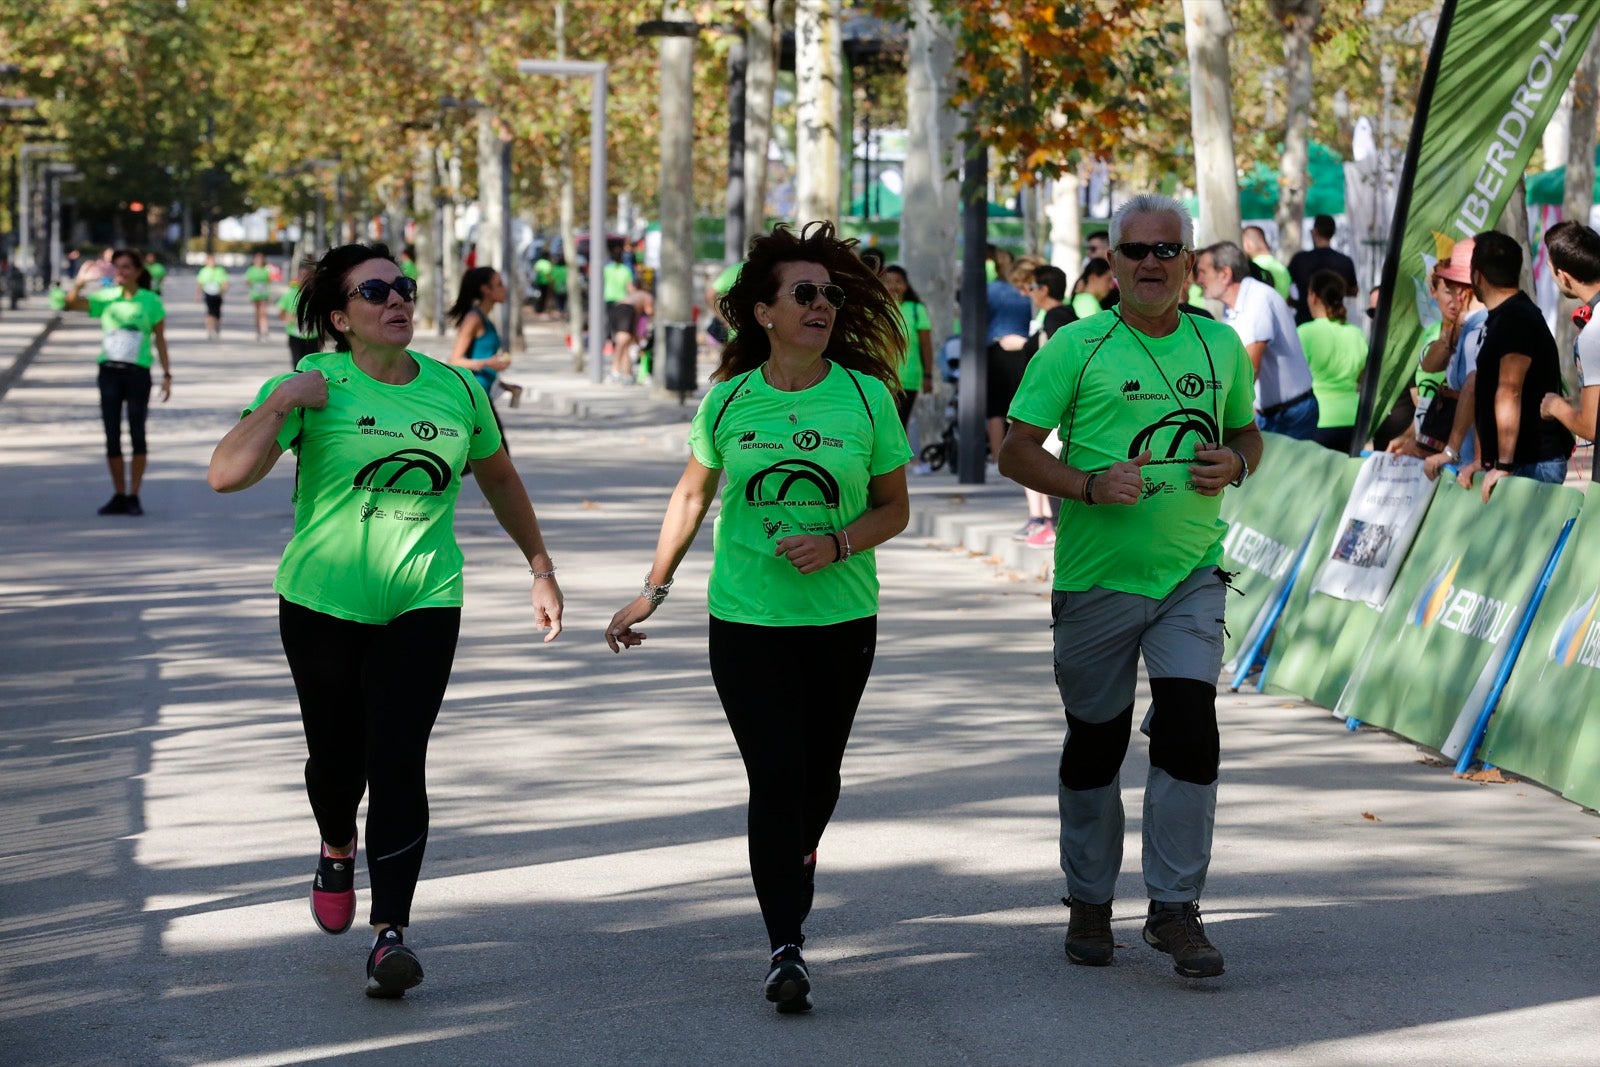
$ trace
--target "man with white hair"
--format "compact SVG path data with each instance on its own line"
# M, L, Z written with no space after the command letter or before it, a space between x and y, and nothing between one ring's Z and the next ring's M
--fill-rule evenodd
M1196 276L1207 298L1219 300L1225 305L1224 320L1236 330L1251 360L1256 378L1257 423L1261 429L1298 439L1314 439L1320 417L1309 364L1302 348L1291 309L1272 287L1251 277L1249 260L1239 245L1222 241L1198 252Z
M1220 749L1215 700L1221 664L1226 576L1221 570L1221 493L1241 483L1261 456L1263 441L1253 422L1251 362L1238 337L1228 326L1179 310L1192 264L1192 222L1182 204L1170 198L1143 194L1125 202L1110 222L1111 259L1121 293L1120 307L1061 328L1032 360L1009 411L1012 422L1000 454L1000 472L1029 488L1063 499L1052 595L1055 673L1068 724L1059 773L1061 863L1069 888L1066 954L1071 963L1100 967L1112 962L1114 943L1110 922L1125 833L1119 773L1131 735L1140 653L1150 679L1151 705L1140 729L1150 737L1150 769L1144 795L1143 876L1149 903L1143 939L1170 956L1179 975L1208 978L1223 973L1223 956L1206 938L1197 908L1210 860ZM1053 428L1063 441L1059 460L1043 447Z

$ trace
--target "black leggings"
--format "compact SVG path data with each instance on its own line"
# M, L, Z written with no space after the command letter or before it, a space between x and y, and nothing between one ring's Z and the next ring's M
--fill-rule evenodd
M320 344L316 338L302 338L287 334L287 340L292 368L297 370L300 360L306 356L320 351Z
M804 942L801 927L811 907L812 869L803 861L817 846L839 798L841 765L856 710L870 674L876 644L876 616L824 626L768 627L711 619L709 649L712 676L746 768L749 783L748 842L753 880L772 948ZM773 670L778 659L787 665L788 672Z
M404 613L385 625L350 622L280 599L280 634L298 694L309 756L305 766L306 787L322 840L337 847L350 841L355 832L355 815L364 791L370 793L364 843L371 878L371 923L406 926L425 848L428 826L425 763L427 745L451 671L460 623L460 608L423 608Z
M108 457L121 457L122 408L126 406L133 455L145 455L147 451L145 429L152 378L149 368L109 362L99 364L98 381L101 411Z

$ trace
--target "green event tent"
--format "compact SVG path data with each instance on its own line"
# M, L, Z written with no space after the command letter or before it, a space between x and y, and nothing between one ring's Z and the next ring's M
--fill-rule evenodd
M1565 180L1565 167L1558 167L1540 173L1526 179L1527 203L1534 204L1559 205L1563 203ZM1595 189L1595 201L1600 203L1600 166L1597 166ZM1596 149L1596 162L1600 165L1600 148Z
M1313 142L1309 150L1309 181L1305 210L1306 217L1324 214L1334 216L1343 214L1346 206L1343 161L1333 150L1322 144ZM1268 219L1274 217L1279 198L1279 171L1259 162L1250 172L1241 176L1240 187L1241 219Z

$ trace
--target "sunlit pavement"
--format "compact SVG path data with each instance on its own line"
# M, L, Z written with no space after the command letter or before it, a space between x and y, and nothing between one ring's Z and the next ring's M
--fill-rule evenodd
M1223 694L1224 772L1206 922L1229 967L1220 980L1187 982L1139 938L1144 903L1137 865L1144 746L1135 742L1124 777L1130 829L1111 969L1072 968L1063 958L1054 779L1063 720L1050 676L1047 590L1024 568L996 565L928 537L953 515L1020 525L1020 490L956 487L948 474L915 479L919 529L879 551L884 591L877 665L846 760L844 801L821 849L818 904L807 931L819 1007L808 1017L777 1017L761 997L765 942L745 863L742 771L705 669L706 531L641 648L613 657L599 633L644 576L691 412L637 388L588 386L545 326L508 376L540 394L503 415L569 597L566 635L546 647L533 629L523 564L469 481L459 509L468 598L456 671L430 754L432 834L410 935L428 978L400 1003L363 997L364 934L330 938L312 927L305 900L317 840L300 779L304 754L292 689L277 640L272 572L291 523L289 462L251 492L219 497L202 480L210 449L263 379L289 365L283 338L254 342L242 301L229 301L222 343L206 344L185 278L170 280L174 399L154 407L143 519L94 515L107 495L88 319L69 315L0 408L0 1047L14 1064L531 1063L1593 1063L1600 984L1594 965L1600 821L1534 786L1461 783L1388 735L1347 732L1324 711L1277 697ZM828 664L799 662L772 648L772 685L800 686Z

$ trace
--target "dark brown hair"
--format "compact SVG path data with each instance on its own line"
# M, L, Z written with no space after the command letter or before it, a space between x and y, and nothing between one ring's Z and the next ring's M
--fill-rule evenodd
M818 263L828 271L831 281L846 290L845 305L837 310L824 357L846 368L878 378L894 393L900 392L898 368L905 358L907 342L899 309L871 267L855 254L856 239L838 239L830 221L808 222L798 235L781 223L770 233L752 238L748 256L733 285L720 299L718 308L735 333L724 348L713 379L722 381L758 367L771 357L770 342L755 313L757 303L772 304L779 298L777 277L780 265L791 262Z
M1346 280L1334 270L1319 270L1312 275L1308 283L1309 292L1317 297L1324 307L1328 319L1342 323L1347 320L1347 310L1344 303L1348 290Z

